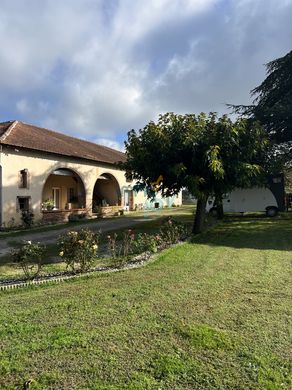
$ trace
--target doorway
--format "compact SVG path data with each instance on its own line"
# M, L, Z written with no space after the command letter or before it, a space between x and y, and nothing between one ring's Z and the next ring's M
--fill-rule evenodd
M60 209L61 190L61 189L57 187L53 187L52 190L52 196L54 203L54 209Z
M127 210L133 210L133 190L125 190L124 193L124 208Z

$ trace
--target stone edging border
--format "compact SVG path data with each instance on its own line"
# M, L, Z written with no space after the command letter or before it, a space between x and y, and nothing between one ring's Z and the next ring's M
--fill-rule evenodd
M75 279L83 277L87 277L99 273L106 273L117 272L130 269L139 268L152 261L154 261L157 255L168 249L182 244L187 241L183 241L172 245L156 253L146 252L138 255L131 260L120 267L113 268L107 267L101 267L91 270L87 272L69 275L58 275L44 276L34 280L28 281L20 281L16 282L12 280L11 283L7 282L2 284L0 283L0 291L12 290L23 287L36 286L45 284L50 283L60 283L67 280Z

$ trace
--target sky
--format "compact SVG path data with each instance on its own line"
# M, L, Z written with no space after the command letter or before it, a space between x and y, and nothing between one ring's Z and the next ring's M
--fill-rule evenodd
M129 130L143 128L150 120L156 120L159 114L167 112L194 113L216 111L220 114L229 113L225 103L246 104L251 103L250 90L265 80L265 63L284 55L292 49L292 0L52 0L0 0L0 121L18 120L116 148L122 149Z

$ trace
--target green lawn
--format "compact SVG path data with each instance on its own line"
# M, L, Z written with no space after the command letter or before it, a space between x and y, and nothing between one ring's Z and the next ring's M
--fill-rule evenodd
M155 261L142 268L113 274L105 274L59 284L1 292L0 297L0 389L21 389L25 380L32 379L31 389L290 389L292 385L289 375L289 311L291 300L289 284L292 254L292 220L288 217L275 219L239 217L224 222L193 241L165 251L158 255Z

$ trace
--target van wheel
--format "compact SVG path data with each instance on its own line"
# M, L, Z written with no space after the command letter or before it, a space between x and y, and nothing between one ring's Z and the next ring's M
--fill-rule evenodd
M278 210L277 207L271 206L270 206L266 208L266 216L269 217L274 217L278 214Z
M213 216L213 217L217 217L217 208L216 207L212 207L209 211L209 214Z

